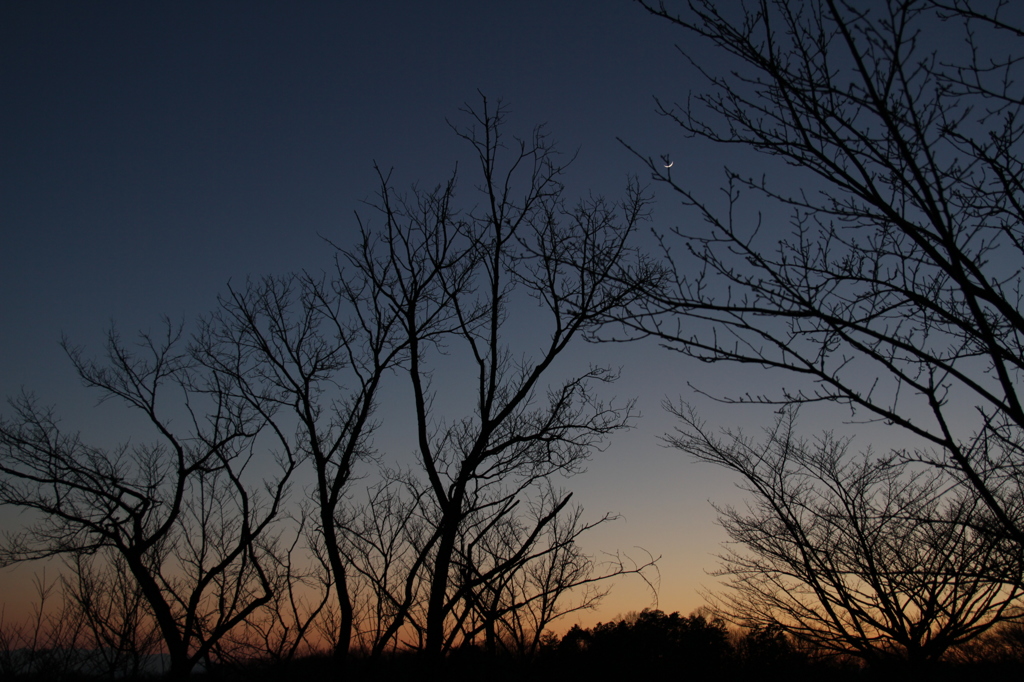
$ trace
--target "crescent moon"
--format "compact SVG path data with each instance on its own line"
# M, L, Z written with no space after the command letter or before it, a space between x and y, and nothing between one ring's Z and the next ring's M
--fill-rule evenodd
M664 166L666 169L670 168L674 165L674 161L672 161L670 162Z

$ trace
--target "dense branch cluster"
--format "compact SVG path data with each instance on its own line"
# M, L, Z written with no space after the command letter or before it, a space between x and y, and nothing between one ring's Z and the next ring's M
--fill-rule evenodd
M97 642L140 623L155 622L175 676L184 676L204 659L235 660L254 653L285 660L319 637L328 640L339 663L355 645L374 655L412 647L436 659L452 649L481 639L489 649L534 653L551 621L600 601L609 577L653 571L653 559L637 563L619 554L600 564L578 546L581 535L615 516L587 520L561 486L611 435L632 423L633 402L607 403L597 389L618 377L609 367L591 366L576 374L556 361L578 340L637 294L618 274L637 259L628 239L645 216L646 199L634 183L621 204L593 197L571 205L560 180L566 168L541 127L524 139L506 137L504 108L484 100L480 109L466 108L469 128L452 127L476 154L480 178L472 209L458 209L456 175L432 190L400 194L383 171L375 211L380 227L363 226L356 244L338 244L334 274L267 277L231 287L191 336L168 323L165 336L143 335L134 346L111 331L103 363L68 345L68 353L85 384L145 415L157 439L106 449L86 445L29 395L15 400L13 415L0 424L0 502L39 512L39 523L3 543L4 562L63 555L73 569L72 593L98 623ZM374 450L381 389L390 380L392 392L409 392L417 455L412 466ZM439 394L464 391L434 379L452 356L473 374L473 400L464 416L444 412ZM107 604L123 588L140 598L113 614ZM364 505L353 487L358 466L370 472ZM302 475L312 480L299 504L287 495ZM517 335L513 326L528 320L534 333Z
M434 664L457 651L578 661L618 670L607 652L627 649L629 666L656 657L665 670L699 651L716 671L729 656L791 661L808 654L928 663L965 652L986 633L1017 633L1024 577L1024 316L1020 310L1024 251L1024 94L1019 83L1024 17L1008 0L760 0L744 3L684 0L672 5L638 2L712 51L683 53L707 87L682 103L657 105L686 137L752 149L772 175L727 169L722 206L700 197L668 160L641 156L657 182L679 197L696 224L662 230L660 260L637 252L631 238L647 217L649 197L634 180L619 201L568 198L563 180L569 165L541 126L522 138L508 135L505 108L484 98L451 130L472 151L472 190L456 172L430 189L397 190L391 172L376 167L378 189L354 243L333 243L332 271L252 279L234 284L192 331L172 324L130 342L111 330L102 361L65 342L65 349L85 385L143 417L153 440L132 436L113 448L88 445L29 393L16 398L0 424L0 504L31 510L36 523L0 542L0 564L63 556L67 623L49 623L54 635L103 650L109 674L139 673L143 651L162 649L179 679L203 663L265 658L287 661L325 641L339 665L356 649L375 659L412 650ZM574 348L619 330L702 360L783 370L790 379L774 393L712 396L724 403L774 404L781 415L760 442L734 429L713 430L684 402L666 404L681 425L668 444L740 475L748 506L718 508L732 545L721 558L728 593L714 597L721 616L748 630L733 646L723 620L650 611L557 640L545 631L555 619L599 603L610 578L630 574L651 582L656 560L610 553L602 563L583 551L580 538L615 515L587 517L563 486L611 436L635 423L635 402L604 399L617 368L575 364ZM906 449L858 454L829 432L808 440L795 431L800 405L838 403L851 420L889 425L913 440ZM411 459L380 450L376 439L396 416L412 436Z
M761 442L735 432L723 439L708 429L693 412L674 406L684 425L671 444L703 460L728 468L743 477L741 487L752 497L745 508L719 507L720 521L734 544L722 558L721 574L730 588L720 604L732 620L748 627L778 627L821 650L854 654L872 663L896 658L918 663L939 660L949 649L970 641L997 623L1017 616L1022 588L1021 566L1013 543L992 532L992 518L976 495L961 490L949 491L940 474L922 471L910 474L868 454L855 458L848 451L849 441L826 433L812 442L797 437L794 411L782 415Z
M1024 235L1020 51L1022 16L1011 2L908 0L857 3L840 0L768 0L736 6L695 0L677 3L639 3L711 48L720 61L700 61L698 50L682 50L707 87L680 104L657 104L686 136L760 152L770 175L727 169L724 208L699 197L664 164L644 158L656 180L670 188L705 226L672 228L661 240L671 283L656 287L620 318L628 329L702 361L742 363L790 373L776 394L713 395L721 402L775 404L787 415L760 444L737 432L715 435L684 403L670 405L683 424L669 443L740 473L752 500L747 510L721 509L721 521L739 548L722 559L735 589L725 602L740 622L779 626L796 635L871 659L889 649L912 659L935 657L952 644L1015 612L1024 552L1024 418L1021 403L1024 338L1021 292ZM846 405L849 420L899 427L917 446L857 459L846 453L846 442L827 436L811 444L790 433L795 408L808 402ZM747 209L750 196L758 203L755 218Z
M724 143L744 145L792 165L796 187L727 170L728 211L719 212L670 177L665 168L648 159L652 171L703 218L707 230L676 229L693 261L672 259L674 286L654 290L630 320L631 326L695 357L786 369L809 380L771 395L728 398L790 404L827 400L845 404L862 417L899 425L921 439L920 451L906 455L952 467L982 496L1009 536L1024 545L1021 432L1024 422L1020 392L1024 355L1024 319L1020 311L1021 264L1024 260L1021 93L1017 81L1019 29L1010 28L1007 3L938 3L927 0L889 0L864 9L842 2L760 2L747 11L722 9L710 2L693 2L678 15L663 5L647 9L710 42L736 60L736 71L724 74L698 64L710 87L684 105L660 105L686 134ZM746 224L736 216L742 189L790 211L788 233L773 224Z

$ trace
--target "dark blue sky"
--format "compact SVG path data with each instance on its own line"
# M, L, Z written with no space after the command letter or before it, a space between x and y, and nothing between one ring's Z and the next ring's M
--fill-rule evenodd
M375 191L374 161L395 170L398 185L432 185L445 177L466 151L446 126L464 102L477 102L477 90L509 102L511 129L523 132L544 121L567 154L581 150L568 178L572 189L615 195L642 165L614 139L619 135L646 153L690 155L676 167L699 184L718 180L721 163L654 113L653 94L680 99L697 83L673 44L683 36L627 0L461 0L374 2L34 2L0 4L0 235L0 388L6 396L28 387L87 433L119 430L126 422L81 390L58 344L62 334L95 350L112 320L126 333L159 325L162 315L187 321L211 309L227 283L253 275L330 267L331 254L319 235L344 243L356 230L353 212ZM706 500L730 489L723 476L658 446L657 435L671 426L658 407L662 397L686 391L685 380L710 375L708 368L686 365L676 356L615 346L592 351L625 366L620 395L640 394L646 421L594 460L590 473L572 484L592 512L624 512L627 521L595 537L593 551L640 545L664 556L662 608L689 610L700 603L693 583L706 581L720 535ZM605 612L645 607L643 590L626 588ZM674 199L664 196L655 207L655 222L664 228L677 219ZM714 381L723 382L738 371L717 367Z
M113 319L130 328L154 315L189 316L205 309L230 277L327 266L319 234L335 238L355 228L352 214L374 190L373 161L395 169L400 184L438 182L466 152L444 125L479 90L511 104L513 127L523 131L545 121L566 151L582 150L570 181L595 192L615 193L639 166L614 139L622 135L644 148L672 129L653 113L652 94L680 84L683 65L672 50L672 31L626 0L509 2L271 3L5 3L0 20L3 147L0 151L0 220L3 226L2 303L4 362L6 383L31 354L55 343L60 333L95 335ZM39 381L37 368L14 382Z

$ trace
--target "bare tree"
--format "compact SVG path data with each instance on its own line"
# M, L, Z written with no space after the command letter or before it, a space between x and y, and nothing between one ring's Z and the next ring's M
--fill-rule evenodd
M419 468L425 480L413 482L411 494L428 534L420 538L402 589L396 591L395 617L382 635L385 642L413 621L413 604L422 603L422 648L435 657L454 645L470 613L467 600L483 585L519 567L548 527L567 510L569 496L543 498L543 508L534 512L519 541L471 576L459 562L460 550L478 545L493 530L507 525L527 498L539 503L545 480L578 472L592 450L633 418L633 402L614 406L596 396L595 385L613 381L617 374L607 367L592 367L545 389L570 343L593 329L608 311L627 302L634 292L615 278L633 255L627 239L644 216L645 200L639 188L631 185L621 206L594 197L569 206L560 179L566 168L541 128L525 139L507 138L504 131L505 110L484 100L480 109L465 109L472 125L454 131L473 148L481 170L475 209L460 212L456 207L456 177L430 191L414 191L410 197L400 197L382 172L378 208L384 224L376 233L367 230L362 247L344 253L348 263L374 285L374 299L384 301L395 311L408 354L401 369L409 381L414 405ZM466 417L446 418L431 380L444 352L473 372L472 404ZM530 334L517 339L516 321L529 319ZM421 603L419 586L427 593Z
M142 335L136 348L124 344L114 330L108 335L105 364L85 359L80 350L64 345L85 385L99 389L105 399L117 399L145 415L158 440L150 445L140 440L113 448L94 447L60 429L55 415L28 395L11 401L15 416L0 422L0 503L38 512L40 521L23 532L7 537L1 548L4 563L63 555L72 557L108 549L121 558L145 599L169 655L171 676L183 677L210 653L216 642L269 600L271 585L265 569L268 559L260 542L277 521L296 460L279 456L277 476L250 480L259 434L266 422L260 412L234 399L224 375L204 371L183 345L182 329L168 324L164 336Z
M254 612L240 625L219 641L216 647L217 660L239 663L291 661L298 656L307 656L317 651L317 640L334 643L339 626L336 621L327 627L326 618L334 589L329 568L322 562L310 561L309 550L311 545L322 544L319 533L307 526L309 515L303 514L299 519L286 546L282 537L269 539L275 546L267 548L268 563L266 570L271 582L270 599L262 608Z
M340 615L336 631L331 637L335 659L342 663L349 650L354 624L354 608L350 594L348 572L335 526L335 518L356 464L370 454L370 439L376 427L372 417L383 377L403 351L403 343L396 335L396 312L379 299L360 271L346 272L339 261L337 275L330 280L308 276L267 277L230 290L217 311L206 319L193 349L199 361L229 381L228 391L264 419L277 447L291 460L311 462L316 482L311 492L319 556L328 571Z
M977 639L957 648L956 655L958 660L968 662L997 662L1015 664L1024 664L1024 613L1018 611L1016 618L1010 621L999 624Z
M921 447L904 455L940 466L978 493L1009 537L1024 547L1024 409L1021 398L1021 371L1024 366L1024 317L1021 312L1021 265L1024 261L1021 58L1021 16L1010 2L889 0L868 5L840 0L767 0L728 7L710 0L693 0L675 5L641 2L649 11L686 30L688 46L700 41L715 55L701 62L701 50L686 51L695 73L702 74L709 88L680 104L659 103L660 111L678 124L685 135L751 149L784 162L784 172L758 176L727 169L726 205L720 210L685 187L681 165L645 158L653 173L706 221L706 229L674 229L686 245L685 254L674 250L670 235L663 242L675 275L672 287L652 288L644 306L633 308L629 325L693 357L786 369L810 382L784 388L778 394L717 396L730 401L784 404L830 401L849 406L859 418L897 425L920 439ZM742 191L790 213L787 232L771 218L744 220Z
M727 433L723 441L682 405L672 407L685 425L669 442L699 459L729 468L742 476L741 488L752 495L745 508L719 507L719 519L736 548L723 555L720 575L728 576L731 591L721 599L727 616L745 627L765 628L776 627L826 650L852 654L870 662L898 656L912 662L936 661L949 649L974 638L1000 622L1013 619L1020 604L1023 564L1014 544L992 530L991 514L973 493L949 492L936 472L911 473L871 457L850 458L847 441L824 434L813 442L802 441L794 433L795 411L784 413L760 443L740 433Z
M340 536L345 539L344 554L366 592L359 633L360 644L375 658L399 648L401 629L416 632L417 645L421 643L424 630L421 615L425 612L424 591L424 564L429 560L429 547L433 533L433 522L422 517L421 497L428 493L406 475L385 470L382 481L367 488L365 500L351 505L336 518Z
M62 580L63 590L68 605L60 614L61 618L76 618L82 622L86 637L73 645L89 650L97 660L92 670L112 677L138 677L144 672L147 659L158 652L161 637L138 582L134 579L123 557L109 548L92 555L77 553L70 556L71 573Z
M81 672L83 661L77 648L87 636L89 627L83 620L81 610L61 587L60 579L47 579L45 569L32 578L36 596L27 621L13 623L7 619L6 609L0 608L0 674L9 679L31 675L43 678L56 678Z
M465 628L465 638L472 641L479 632L484 633L484 647L492 653L501 649L519 656L531 656L537 653L542 637L550 624L570 613L595 608L609 592L608 580L627 575L638 575L655 592L651 579L656 571L656 560L648 555L646 562L638 563L623 554L610 555L600 562L584 552L577 542L588 531L601 524L616 520L610 513L590 522L584 521L582 508L575 506L549 523L518 564L471 589L467 600L469 623ZM534 513L525 520L514 516L504 519L487 534L479 536L475 544L461 547L457 562L469 582L485 574L495 558L507 556L524 544L523 534L537 523L536 513L548 506L543 503L535 506ZM540 499L559 497L557 491L550 489Z

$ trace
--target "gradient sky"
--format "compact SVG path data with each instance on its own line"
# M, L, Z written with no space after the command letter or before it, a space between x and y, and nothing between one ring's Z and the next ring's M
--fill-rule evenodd
M710 195L721 176L721 153L684 137L654 110L653 95L679 100L700 83L673 45L686 37L627 0L401 0L390 2L51 3L36 1L0 5L0 292L0 392L9 397L25 386L64 415L64 425L101 441L133 437L125 413L81 388L58 344L61 337L97 350L112 320L126 333L158 326L163 315L188 321L211 309L228 282L254 275L329 268L331 255L320 235L344 244L356 232L354 213L376 189L373 162L395 169L396 184L434 186L467 152L446 126L464 102L476 102L478 89L510 104L510 129L524 132L544 121L565 152L580 151L567 179L574 190L618 196L629 174L645 175L641 163L615 140L620 136L647 155L673 154L678 176ZM698 400L687 381L705 388L752 387L773 380L750 369L699 365L653 345L577 347L580 358L624 365L618 396L638 396L644 420L594 457L587 473L568 482L592 517L607 511L623 514L623 520L594 532L584 545L592 553L640 548L662 557L660 609L687 613L703 603L697 589L715 584L708 574L723 537L708 501L740 500L728 475L660 446L658 436L673 426L659 406L665 396ZM652 605L641 584L623 581L599 612L580 617L585 624ZM0 597L13 614L27 602L27 569L0 571ZM771 411L716 407L698 399L710 421L725 424L770 423ZM654 208L654 227L665 229L683 220L672 195L660 194ZM21 518L5 510L3 527L15 528Z

